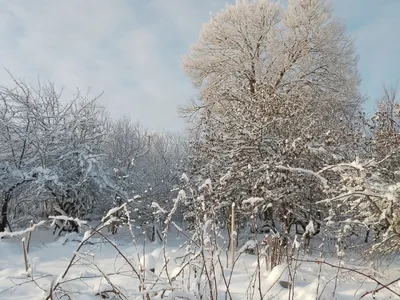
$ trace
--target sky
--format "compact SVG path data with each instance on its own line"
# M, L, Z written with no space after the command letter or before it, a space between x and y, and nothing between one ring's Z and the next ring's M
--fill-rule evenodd
M197 40L202 24L208 20L211 13L215 13L224 8L226 0L37 0L0 1L0 66L0 85L10 85L10 79L6 70L30 83L35 84L38 78L54 82L58 88L63 86L67 94L78 87L83 90L89 88L92 96L104 92L100 99L101 104L106 106L113 118L127 116L153 130L181 131L186 124L178 116L177 107L188 102L196 93L181 67L181 58ZM372 111L374 101L381 95L383 85L395 85L400 77L400 0L332 0L335 14L346 24L349 34L353 37L360 58L359 65L362 81L361 89L369 98L366 104L367 111Z

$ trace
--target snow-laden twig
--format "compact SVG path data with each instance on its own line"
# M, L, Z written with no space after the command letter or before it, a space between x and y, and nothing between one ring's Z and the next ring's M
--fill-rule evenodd
M249 205L255 206L255 204L265 201L265 199L260 197L252 197L247 199L242 202L244 204L251 204Z
M10 232L0 232L0 238L5 237L12 237L26 234L26 233L34 231L37 227L42 226L42 225L47 222L43 220L36 224L32 224L32 226L26 229L20 231Z
M48 216L50 217L48 218L53 220L52 227L56 220L63 221L70 221L74 222L80 227L82 227L87 224L87 221L83 220L81 220L78 218L69 217L64 215L59 215L57 216Z
M152 202L151 206L152 208L156 208L157 210L157 211L153 213L157 214L161 213L164 214L168 212L160 206L157 202Z
M101 221L103 222L108 218L113 215L117 212L123 209L126 205L126 203L124 203L120 206L116 207L110 209L104 217L103 217Z
M328 182L329 181L318 173L320 172L314 172L314 171L302 168L297 168L281 166L276 166L277 169L284 170L292 172L298 172L307 174L315 177L320 180L324 188L329 188Z

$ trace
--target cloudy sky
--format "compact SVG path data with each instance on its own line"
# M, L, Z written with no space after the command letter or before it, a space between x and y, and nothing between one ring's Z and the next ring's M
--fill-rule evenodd
M155 130L165 129L175 131L182 129L185 123L179 119L176 108L196 94L181 68L181 57L196 40L202 23L207 21L211 12L217 12L224 7L226 0L33 0L0 0L0 43L0 84L10 84L4 68L10 69L13 75L34 83L37 78L48 79L71 89L90 87L93 94L105 91L100 101L109 108L112 117L128 116ZM373 100L379 96L383 84L395 84L400 77L400 6L400 0L333 0L335 12L346 24L350 33L356 40L357 49L360 56L360 70L363 80L362 89L371 99L367 104L367 109L371 109Z

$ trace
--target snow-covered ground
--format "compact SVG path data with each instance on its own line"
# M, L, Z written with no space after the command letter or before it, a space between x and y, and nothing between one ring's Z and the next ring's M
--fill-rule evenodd
M56 238L48 229L38 229L33 232L29 256L30 270L26 273L20 237L8 237L0 240L0 299L47 299L51 285L60 284L52 299L120 299L113 293L98 295L102 291L115 290L121 292L121 299L143 299L143 292L139 291L139 283L131 267L140 270L139 264L146 265L147 269L155 268L155 275L148 270L145 274L146 288L151 299L198 299L196 292L199 281L195 279L194 267L187 267L175 278L185 252L185 239L180 237L175 233L171 233L164 257L161 243L140 243L137 248L133 245L129 233L125 231L113 236L107 235L115 244L132 265L130 266L111 244L107 243L99 237L90 239L91 243L82 247L76 260L65 277L61 278L78 246L82 236L71 234L66 237ZM260 273L261 285L261 292L259 291L258 276L254 276L257 265L256 256L243 253L237 261L234 271L226 267L226 255L221 254L222 264L216 266L217 274L216 283L219 288L218 299L260 299L260 292L264 299L296 299L305 300L358 299L367 292L380 287L370 279L346 270L339 271L330 266L313 262L298 262L295 272L294 290L284 287L289 279L288 269L284 266L275 267L272 271L267 271L263 260ZM392 263L382 274L369 270L364 267L351 265L345 263L344 267L354 268L377 278L386 284L400 276L400 269L397 264ZM382 288L374 297L370 293L362 299L399 299L394 294ZM161 269L166 258L168 262L168 270L171 283ZM394 291L400 294L400 286L398 281L389 287ZM231 281L228 295L224 278ZM339 264L332 259L332 264ZM202 299L209 299L207 295ZM162 292L168 288L168 292Z

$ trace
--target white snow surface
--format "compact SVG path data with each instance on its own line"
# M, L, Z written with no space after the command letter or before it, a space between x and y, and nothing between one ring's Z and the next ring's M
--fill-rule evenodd
M67 291L72 299L102 299L97 293L109 290L115 285L127 299L144 299L139 289L139 283L131 269L114 247L98 236L89 238L89 242L77 250L83 237L88 239L90 231L83 232L79 236L75 234L73 238L58 238L52 235L52 231L39 226L33 231L28 261L31 267L26 273L21 243L22 235L8 236L0 240L0 299L46 299L48 290L52 282L59 283L63 292L54 294L54 299L68 299L61 296ZM162 244L148 242L133 246L128 228L121 228L118 234L113 235L103 232L129 260L131 265L140 272L140 263L147 269L156 269L154 274L147 272L145 285L151 299L161 299L160 288L173 286L173 289L163 294L164 299L199 299L195 291L199 279L194 277L194 269L199 266L198 262L190 268L182 263L182 258L188 254L182 237L177 238L177 233L173 227L169 233L165 253L172 282L169 284L163 271L165 258ZM295 275L293 300L323 299L328 300L335 299L342 300L359 299L364 294L377 288L377 284L371 280L353 273L345 272L340 273L338 278L335 297L332 296L336 284L334 279L338 270L325 265L316 264L315 257L303 257L312 261L297 263ZM229 289L232 300L248 299L248 287L253 285L254 273L257 269L257 260L255 255L241 253L232 271L231 260L228 256L228 268L225 254L221 255L223 268L217 265L218 300L225 299L227 289L222 276L228 278L232 275ZM290 273L286 265L279 265L270 271L266 269L266 260L262 258L260 269L261 286L264 299L288 299L290 289L282 288L282 283L290 282ZM386 284L400 277L399 261L393 260L390 264L382 265L380 272L368 271L367 267L346 262L343 266L356 269L370 274ZM365 300L399 299L388 291L383 289L374 295L370 294L361 299ZM61 276L76 252L77 258L64 278ZM400 293L399 281L389 286L396 292ZM253 299L260 299L257 281ZM333 257L327 261L338 265L337 259ZM245 247L255 246L255 241L249 241ZM108 292L107 297L117 299L114 294ZM160 279L157 285L152 285L156 279ZM240 246L236 254L243 250ZM202 257L195 252L197 258ZM102 274L107 274L107 280Z

